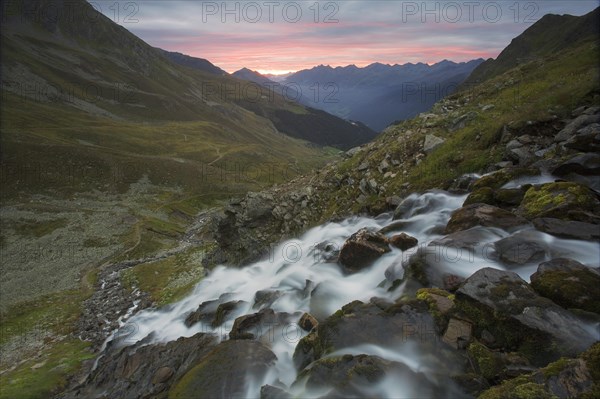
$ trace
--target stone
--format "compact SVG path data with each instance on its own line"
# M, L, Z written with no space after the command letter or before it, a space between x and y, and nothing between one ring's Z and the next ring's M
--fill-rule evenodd
M562 219L577 219L577 217L572 215L571 211L577 212L586 211L593 213L597 212L600 206L600 202L590 189L580 184L571 182L555 182L531 187L526 193L518 209L518 213L528 219L543 218L548 217Z
M351 271L357 271L369 265L374 261L386 253L391 251L388 244L387 238L383 235L379 233L369 231L368 229L364 228L353 234L344 244L340 252L339 259L339 263Z
M284 389L269 385L265 385L261 387L260 394L260 399L293 399L292 394L288 393Z
M391 237L389 241L391 245L396 247L403 251L405 251L416 246L418 243L417 239L405 233L401 233Z
M268 339L272 338L275 329L283 326L292 319L288 313L277 313L268 308L253 314L249 314L241 316L235 319L233 326L229 334L230 339L262 339L265 337Z
M543 365L562 356L573 356L584 350L596 340L594 334L583 327L582 321L550 300L540 296L523 280L515 273L484 267L468 278L456 292L456 305L468 318L484 325L496 339L496 345L503 348L518 348L518 352L536 365Z
M532 221L535 228L538 230L558 237L582 240L600 240L600 226L594 224L576 221L569 221L553 218L537 218Z
M600 151L600 124L595 123L584 128L577 132L577 134L566 141L563 144L564 147L578 151L585 152L596 152Z
M496 227L508 230L527 224L527 220L508 211L486 204L472 204L463 207L453 212L445 230L447 234L462 230L466 230L472 227L479 225L487 227Z
M257 341L245 340L224 341L216 347L181 378L169 391L169 399L185 399L197 397L200 392L202 397L211 398L222 398L245 397L247 393L246 378L248 371L252 370L253 375L260 381L266 374L277 358L267 346Z
M540 237L529 231L523 231L502 239L494 243L495 250L500 260L506 263L514 265L522 265L537 260L543 260L548 250L547 244L543 243Z
M454 318L450 318L447 329L442 338L445 343L456 349L464 349L472 339L472 324L468 322Z
M360 164L357 169L359 172L366 171L368 168L369 170L369 164L366 162L364 162Z
M512 150L514 149L523 147L523 144L519 141L515 139L513 139L506 145L506 149L508 150Z
M170 367L160 367L156 372L152 378L152 384L156 384L163 383L167 382L174 374L174 370Z
M572 173L587 176L596 176L600 175L600 154L594 153L587 153L585 154L579 154L562 163L553 170L552 174L556 176L567 176Z
M317 327L319 323L318 322L312 315L308 313L304 313L297 324L304 330L308 332L312 331L313 329Z
M559 258L555 258L550 261L541 263L538 267L537 271L531 276L531 285L535 291L541 295L550 299L565 308L575 308L600 314L600 273L598 269L591 268L571 259Z
M567 141L575 135L575 134L581 127L589 125L593 123L600 123L600 115L584 115L579 116L569 123L555 136L554 141L558 143Z
M427 134L423 146L423 151L427 154L431 153L433 151L440 146L445 142L445 140L434 135L430 134Z

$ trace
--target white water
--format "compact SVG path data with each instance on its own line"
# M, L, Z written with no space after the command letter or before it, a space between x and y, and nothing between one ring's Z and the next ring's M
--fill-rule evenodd
M377 297L395 300L402 294L402 286L389 293L390 281L386 280L386 270L396 272L417 248L404 252L394 249L361 272L349 275L343 273L337 263L325 263L316 245L326 241L339 249L349 236L364 227L380 229L393 223L391 215L383 215L376 218L354 217L338 223L330 223L311 229L298 239L285 242L273 249L269 258L240 269L221 266L216 268L196 286L193 293L183 300L166 308L144 310L133 316L122 328L127 334L120 334L121 344L130 345L152 334L148 342L165 342L194 335L199 332L212 332L226 339L236 317L259 311L253 307L256 291L277 290L283 294L270 306L275 312L286 312L294 315L296 323L303 312L308 312L322 320L353 300L368 302L370 298ZM460 207L466 198L439 191L409 196L412 206L407 208L401 226L386 234L390 236L401 231L418 238L421 249L440 237L452 211ZM441 266L460 276L467 277L482 267L493 267L506 270L506 266L494 260L490 244L511 234L500 229L479 227L478 242L471 252L449 247L438 253ZM306 333L293 323L275 330L268 342L278 359L264 381L248 381L248 397L258 397L261 385L280 381L289 386L297 376L291 359L296 344ZM527 233L548 247L547 259L560 256L572 258L590 266L597 266L600 250L597 243L561 239L524 227L518 234ZM200 323L188 328L184 323L186 316L204 302L217 299L224 294L229 294L227 301L246 301L246 305L229 315L225 323L216 329ZM419 356L406 348L402 351L390 343L389 348L371 345L345 349L336 353L371 354L403 363L414 370L424 370ZM408 397L416 393L407 381L385 379L373 394L382 397ZM527 281L539 264L539 260L534 263L510 268ZM295 385L293 394L304 396L317 396L324 392L307 392ZM316 289L306 289L308 279ZM512 182L513 187L524 182Z

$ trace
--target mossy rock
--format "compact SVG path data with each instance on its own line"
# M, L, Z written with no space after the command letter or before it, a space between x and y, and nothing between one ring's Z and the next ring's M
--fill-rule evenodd
M490 388L478 397L481 399L501 399L560 398L569 397L590 398L597 398L600 391L600 343L596 343L583 353L576 359L562 358L533 373L505 381L500 385Z
M578 219L577 214L583 212L597 213L600 207L599 201L590 189L580 184L571 182L554 182L532 187L527 191L519 208L519 214L529 219L545 217L549 217L567 220Z
M479 342L472 342L467 349L469 356L476 365L479 372L483 377L492 382L502 371L503 363L499 355L493 352Z
M478 203L483 203L496 206L496 202L494 198L494 189L490 187L481 187L471 193L467 198L463 204L463 206Z
M540 264L536 273L531 276L531 285L537 293L545 297L550 299L564 308L574 308L596 313L600 315L600 273L573 260L558 258L551 261Z
M482 177L475 182L472 187L474 191L484 187L495 189L498 189L510 181L523 176L535 176L539 174L539 170L532 168L520 168L508 168L502 169L494 173L489 174Z
M208 354L200 360L198 364L185 374L169 391L169 399L185 399L198 397L213 398L246 397L246 378L249 372L256 378L263 378L269 368L276 362L276 356L261 342L246 340L234 340L224 342L220 344Z

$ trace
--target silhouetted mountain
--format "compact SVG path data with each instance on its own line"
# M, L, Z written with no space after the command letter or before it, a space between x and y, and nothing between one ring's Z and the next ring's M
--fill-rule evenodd
M446 60L433 65L428 65L423 63L398 65L390 65L379 63L374 63L363 68L352 65L344 67L333 67L320 65L311 69L297 72L287 77L284 81L287 85L300 87L302 94L309 100L306 104L326 111L346 119L359 120L375 130L381 130L394 121L406 119L428 110L436 101L453 92L483 59L479 59L464 63L456 63Z
M581 17L566 15L547 14L520 35L512 40L510 44L502 51L496 59L489 59L477 67L465 81L465 85L473 85L496 76L518 65L543 57L547 56L585 40L600 40L600 7Z
M176 63L181 65L217 75L228 75L228 73L216 66L206 59L198 58L190 56L177 52L172 52L168 51L158 48L156 48L160 53L170 60Z

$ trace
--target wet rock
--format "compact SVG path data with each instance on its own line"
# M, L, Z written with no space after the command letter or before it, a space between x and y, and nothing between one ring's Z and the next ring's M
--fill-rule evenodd
M213 321L211 323L212 327L215 328L221 326L225 322L227 318L230 314L234 313L242 307L248 303L244 301L230 301L218 305Z
M200 396L208 398L220 398L247 397L246 379L248 375L260 381L266 374L269 368L276 361L276 357L267 346L257 341L243 340L224 341L217 346L183 376L169 391L169 398L176 399L186 399Z
M288 393L283 389L270 385L265 385L261 387L260 394L260 399L291 399L293 398L292 394Z
M304 330L308 332L312 331L313 329L317 327L319 323L318 322L312 315L308 313L304 313L297 324Z
M472 204L461 208L453 213L446 227L447 234L462 230L466 230L472 227L479 225L487 227L496 227L508 230L522 225L527 224L527 220L508 211L486 204Z
M299 371L312 362L333 351L362 344L371 344L387 346L394 342L403 343L411 341L426 353L437 353L441 356L445 355L439 348L440 335L433 318L429 313L427 303L423 301L395 304L383 309L378 304L370 303L366 304L359 301L354 301L335 313L319 324L316 330L300 340L293 355L294 363Z
M199 305L198 309L190 313L186 318L184 323L188 328L199 322L210 323L214 320L214 316L218 307L220 303L219 300L214 300L210 301L206 301Z
M576 221L569 221L553 218L539 218L533 220L534 227L543 232L562 238L571 238L581 240L596 240L600 239L600 227L594 224Z
M600 207L600 203L592 191L588 188L578 183L566 182L555 182L531 187L526 193L519 207L518 214L530 219L549 217L570 220L576 220L581 217L576 215L584 210L593 213L597 212Z
M536 272L531 277L531 285L536 292L545 297L550 299L564 308L575 308L600 314L600 272L596 269L590 268L574 260L562 258L557 258L550 261L541 263Z
M537 371L504 382L500 385L490 388L478 398L485 399L492 399L525 398L533 397L538 398L593 398L597 396L600 379L597 371L600 364L600 345L598 342L575 359L568 359L564 358L552 363Z
M517 233L502 239L494 243L495 250L500 260L509 264L513 264L522 265L537 260L543 260L544 257L548 250L546 244L542 242L539 236L528 231Z
M260 290L255 293L253 309L258 309L260 310L271 306L276 300L282 296L282 292L277 290Z
M463 283L456 293L456 307L470 319L477 320L476 333L480 333L480 329L485 328L494 336L497 346L510 351L515 349L534 365L544 365L563 356L574 355L589 347L595 340L594 335L582 327L582 322L571 313L560 307L550 300L540 296L523 280L515 273L489 268L485 268L476 272Z
M235 319L233 326L229 334L230 339L262 339L266 338L268 340L272 338L276 330L283 327L292 320L291 314L283 313L277 313L270 309L264 309L259 312L242 316Z
M376 232L372 232L365 228L360 230L351 236L344 244L340 252L339 258L339 262L350 271L357 271L367 266L390 250L386 237Z
M405 251L418 245L418 240L415 238L405 233L401 233L391 237L389 240L390 244L404 251Z
M469 195L463 204L463 206L480 203L486 204L494 206L497 204L494 197L494 189L487 187L482 187L470 193Z
M294 385L299 386L305 386L308 391L317 391L327 389L327 398L371 397L377 389L379 384L383 382L386 378L405 381L406 390L419 397L439 397L445 395L457 394L458 390L449 381L445 383L441 381L436 385L422 373L412 371L409 367L401 363L391 361L375 356L361 354L356 356L348 354L346 355L319 360L299 375Z
M473 191L483 187L489 187L495 189L501 188L505 184L519 177L526 176L534 176L539 175L539 171L534 168L513 167L509 168L504 168L492 173L483 176L473 183L472 187Z
M339 257L340 251L339 247L334 243L325 241L320 243L315 246L315 253L314 251L315 256L321 259L325 262L337 262Z
M434 135L430 134L427 134L423 146L423 151L427 154L431 153L445 142L445 140Z
M188 338L183 338L164 344L153 344L147 345L143 341L136 344L118 349L114 349L109 346L103 356L99 358L97 366L82 384L61 396L61 398L81 398L128 397L143 398L166 397L166 392L172 384L176 381L215 347L218 341L216 337L212 335L200 333Z

